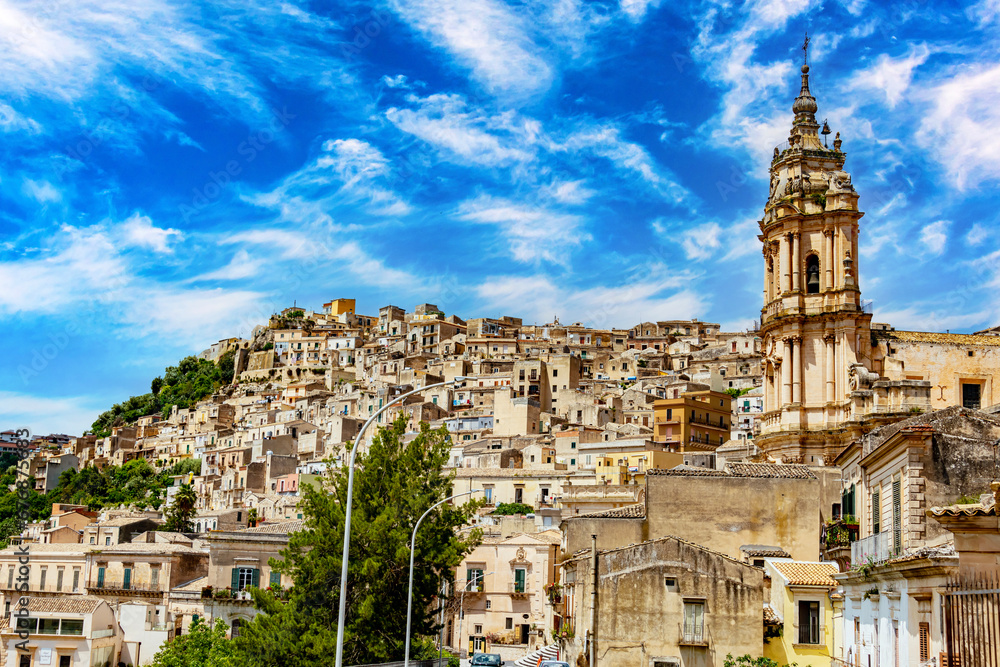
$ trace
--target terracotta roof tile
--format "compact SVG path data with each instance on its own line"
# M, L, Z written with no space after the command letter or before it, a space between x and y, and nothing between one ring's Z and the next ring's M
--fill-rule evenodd
M274 522L270 522L254 527L243 529L239 531L245 533L286 534L303 530L304 526L304 520L291 520L293 521Z
M823 586L836 587L837 583L831 576L839 571L835 563L806 562L792 561L772 561L771 565L784 577L788 580L788 585L811 586Z
M639 503L618 508L593 512L586 514L571 516L570 519L585 518L644 518L646 514L646 508L644 503Z
M28 608L29 612L46 612L87 614L96 610L104 601L101 597L91 596L74 595L72 596L50 597L29 597Z

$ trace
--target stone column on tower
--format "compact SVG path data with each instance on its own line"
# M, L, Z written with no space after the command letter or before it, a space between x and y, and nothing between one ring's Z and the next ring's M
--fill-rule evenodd
M835 399L836 386L835 369L835 334L829 333L824 336L826 363L825 373L826 383L826 398L827 403L832 403Z
M800 278L801 254L800 253L800 238L801 234L797 232L790 233L792 252L791 250L792 274L792 291L800 291L801 287Z
M792 357L793 361L792 370L792 403L797 404L802 404L802 338L794 335L791 339Z
M834 289L834 268L833 231L829 229L823 230L824 242L824 250L825 280L824 291L828 291Z
M781 366L781 373L782 395L781 406L782 408L792 402L792 381L791 372L793 360L792 357L792 344L789 338L782 339L783 347L783 356Z

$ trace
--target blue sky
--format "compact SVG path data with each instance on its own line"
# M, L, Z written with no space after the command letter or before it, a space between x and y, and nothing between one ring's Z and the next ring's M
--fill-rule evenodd
M741 329L759 315L762 268L756 225L767 191L767 164L773 147L788 137L804 31L812 34L812 89L833 130L840 131L862 207L861 285L879 320L904 328L970 331L1000 323L1000 240L994 191L1000 179L1000 4L777 0L707 3L462 0L391 0L378 4L269 2L172 3L161 0L0 1L0 315L8 361L0 367L0 423L78 434L109 404L144 391L163 367L226 336L243 334L292 301L317 308L330 297L355 296L362 312L429 301L463 317L503 315L622 328L643 320L697 317Z

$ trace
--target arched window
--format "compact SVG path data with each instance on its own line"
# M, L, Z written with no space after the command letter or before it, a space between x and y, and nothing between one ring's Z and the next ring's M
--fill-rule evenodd
M237 618L232 621L231 628L231 637L234 638L238 637L240 634L240 628L243 623L242 619Z
M817 254L810 254L806 260L806 293L811 294L817 294L820 290L820 280L819 259Z

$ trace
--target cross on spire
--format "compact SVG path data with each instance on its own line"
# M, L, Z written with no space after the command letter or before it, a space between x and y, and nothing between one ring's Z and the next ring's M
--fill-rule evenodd
M801 47L804 52L804 65L808 66L808 49L810 40L807 32L805 35L803 46Z

